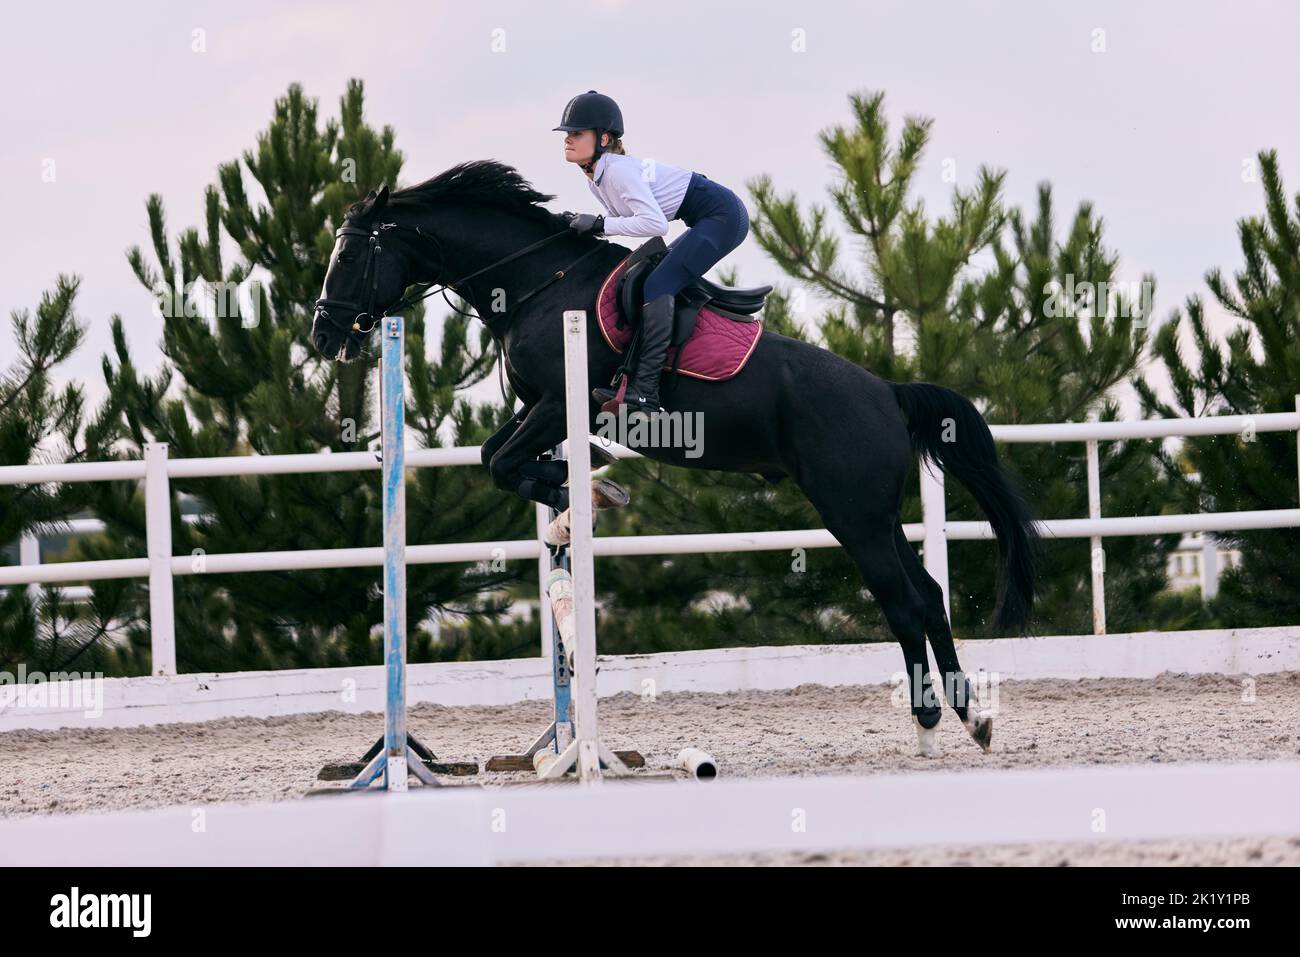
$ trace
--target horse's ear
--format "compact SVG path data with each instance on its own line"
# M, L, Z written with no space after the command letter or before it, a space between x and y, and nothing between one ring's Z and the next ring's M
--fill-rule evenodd
M381 185L380 189L377 194L374 194L374 201L371 210L371 214L377 214L383 211L387 204L389 197L389 189L386 183Z

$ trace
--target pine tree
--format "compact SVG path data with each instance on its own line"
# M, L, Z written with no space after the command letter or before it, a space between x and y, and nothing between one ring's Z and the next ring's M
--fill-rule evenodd
M55 289L44 294L34 314L24 309L10 315L18 359L0 376L0 463L18 465L57 461L77 462L88 458L80 437L88 428L93 438L96 423L85 423L83 390L75 382L56 390L52 373L81 346L86 328L74 315L79 279L59 275ZM97 593L93 602L70 602L58 586L0 589L0 669L14 674L21 667L48 675L68 670L91 671L111 666L113 651L103 639L125 612L124 587L113 582ZM87 484L0 485L0 543L14 542L26 532L57 533L87 504Z
M239 160L220 165L217 185L207 188L204 225L170 238L161 196L147 201L152 261L138 247L128 250L129 266L151 294L201 280L209 300L203 316L184 315L186 302L163 296L173 315L162 320L164 367L153 377L136 370L119 317L113 319L114 353L103 361L113 425L99 443L100 457L139 457L146 441L167 442L172 457L355 451L378 447L377 355L347 366L323 360L306 342L312 310L345 208L384 181L395 187L403 163L391 127L377 132L364 121L362 85L353 81L342 98L340 119L320 125L316 104L295 85L276 103L271 123ZM175 581L179 668L183 671L329 666L379 661L374 631L383 614L378 570L351 568L305 572L178 576ZM173 552L180 555L351 547L381 542L378 472L173 480ZM473 334L467 319L453 314L444 321L438 362L426 360L425 317L417 309L408 320L408 436L428 446L478 444L504 412L496 406L471 409L457 393L488 375L493 361L485 328ZM416 470L408 476L408 541L416 543L521 537L531 532L531 514L524 502L505 501L480 468ZM505 603L495 592L532 567L498 564L491 566L411 565L408 578L411 660L469 653L456 639L433 647L430 631L415 627L433 612L494 613ZM85 559L144 554L144 518L140 489L123 483L102 483L92 503L110 532L79 547ZM147 670L148 622L142 613L125 635L135 670ZM474 649L478 658L510 653L515 641L534 651L536 638L504 628L498 648ZM253 310L212 294L254 279ZM200 520L181 521L181 499ZM135 583L134 596L147 609L144 583Z
M1162 416L1245 415L1293 411L1300 388L1300 193L1288 201L1275 151L1258 154L1264 197L1264 214L1240 220L1237 230L1245 265L1229 279L1216 267L1205 276L1212 298L1237 324L1221 344L1210 330L1204 300L1195 294L1158 332L1153 348L1169 373L1174 401L1165 403L1146 383L1137 382L1146 410ZM1243 434L1185 439L1178 456L1165 460L1170 475L1175 481L1183 511L1229 511L1296 508L1297 504L1297 454L1295 433L1256 433L1248 428ZM1225 575L1217 604L1219 616L1237 626L1293 624L1300 601L1300 528L1217 534L1242 550L1242 564ZM1178 339L1185 329L1195 349L1185 358Z

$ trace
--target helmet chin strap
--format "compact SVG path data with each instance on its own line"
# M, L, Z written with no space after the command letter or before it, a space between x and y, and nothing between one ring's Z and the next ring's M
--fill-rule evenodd
M601 141L602 136L606 131L599 129L594 129L595 141L593 154L591 159L586 163L580 164L582 169L588 173L593 172L596 163L604 151Z

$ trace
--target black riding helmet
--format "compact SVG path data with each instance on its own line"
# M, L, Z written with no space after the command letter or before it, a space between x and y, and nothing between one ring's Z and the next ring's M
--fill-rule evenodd
M576 132L589 129L595 130L596 138L593 161L602 155L601 132L609 132L613 138L622 137L624 130L622 113L616 102L609 96L591 90L572 98L565 107L560 123L554 131Z

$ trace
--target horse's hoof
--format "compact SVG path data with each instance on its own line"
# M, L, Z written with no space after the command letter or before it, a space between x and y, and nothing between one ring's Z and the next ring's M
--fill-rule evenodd
M918 719L913 715L913 722L916 729L918 738L917 755L928 758L937 758L940 754L937 742L937 724L933 727L928 729L922 726Z
M549 524L544 537L545 542L549 545L558 547L569 544L571 536L570 512L566 509Z
M993 727L992 715L987 713L973 714L968 711L968 719L963 723L973 739L985 753L990 752Z
M630 494L627 490L617 483L605 478L594 480L592 486L592 492L593 506L597 509L607 509L627 506L630 502Z
M591 465L593 470L609 466L617 462L617 458L597 441L590 442L590 449Z
M549 524L543 538L546 544L556 548L568 545L571 540L571 511L566 509ZM593 533L599 524L599 517L593 509L592 518L592 527Z

